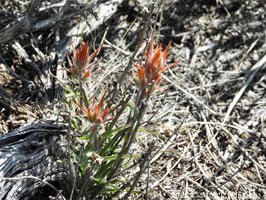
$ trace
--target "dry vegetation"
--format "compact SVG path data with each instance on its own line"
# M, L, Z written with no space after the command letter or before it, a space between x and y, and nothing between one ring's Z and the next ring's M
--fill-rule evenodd
M117 0L99 4L108 6L96 9L92 1L88 1L84 6L75 1L68 1L69 5L62 6L59 1L52 1L55 6L50 8L51 1L43 1L38 11L28 9L30 2L22 1L1 1L0 24L0 91L0 132L6 133L26 123L41 120L56 120L61 117L52 113L48 110L60 111L61 107L54 103L61 99L62 91L60 83L66 81L67 74L64 68L66 48L69 46L70 36L77 36L77 45L81 34L97 47L105 36L103 49L98 58L98 65L93 70L92 78L97 84L88 83L88 90L92 91L100 85L107 84L111 88L115 81L130 60L130 56L141 38L141 31L146 21L148 25L144 38L148 38L153 35L166 46L172 40L169 60L180 59L179 64L168 70L163 80L165 91L157 94L152 97L148 112L145 118L148 122L139 132L131 152L144 154L153 142L155 147L149 164L131 198L138 199L266 199L266 193L266 39L266 5L264 0L156 0L152 15L147 19L145 13L150 11L151 2L142 0L121 1ZM12 22L18 23L17 19L28 14L31 23L19 27L10 38L6 37L9 28L13 26ZM133 81L129 78L127 82L128 92L134 92ZM124 175L130 177L138 171L140 167L132 168L132 174ZM141 59L141 53L134 60Z

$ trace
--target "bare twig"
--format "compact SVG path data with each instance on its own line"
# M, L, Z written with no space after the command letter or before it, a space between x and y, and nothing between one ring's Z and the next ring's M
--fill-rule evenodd
M258 71L264 67L266 62L266 55L264 55L263 58L256 63L251 69L250 71L251 73L249 77L237 94L235 96L233 100L230 104L227 110L226 114L222 123L223 126L228 121L230 117L229 117L235 106L244 93L245 91L252 81L257 73L258 73Z

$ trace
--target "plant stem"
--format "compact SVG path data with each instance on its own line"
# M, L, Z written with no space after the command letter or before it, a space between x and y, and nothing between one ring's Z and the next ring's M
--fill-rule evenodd
M122 73L118 81L118 83L114 89L113 94L111 99L115 100L113 99L116 97L118 90L118 89L122 84L124 81L127 74L132 66L134 59L138 52L142 44L143 40L145 37L146 31L147 33L148 25L150 24L150 20L152 16L154 7L154 6L152 3L149 13L148 12L144 18L145 23L141 32L139 41L136 47L134 52L130 58L130 59L128 64Z
M83 105L83 99L82 101L83 94L83 90L82 79L81 74L78 76L79 88L80 102L79 101L81 108Z
M76 199L78 200L82 198L80 197L83 197L85 192L84 191L92 180L92 178L91 178L93 174L93 167L95 166L92 166L91 169L90 168L88 173L87 170L85 175L83 175L83 178L86 180L83 180L83 183L79 193Z
M134 181L129 190L123 198L124 199L128 199L131 194L133 191L133 190L137 184L141 176L147 167L147 166L149 163L150 156L153 149L155 145L154 141L149 147L149 148L145 155L141 164L140 165L140 170L139 172L134 179ZM147 195L147 192L146 193Z

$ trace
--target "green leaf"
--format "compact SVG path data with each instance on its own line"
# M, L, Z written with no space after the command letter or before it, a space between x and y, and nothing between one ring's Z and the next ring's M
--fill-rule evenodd
M103 141L103 146L100 152L100 155L106 155L107 152L113 152L119 147L117 147L120 142L124 137L125 135L127 135L122 132L127 130L126 129L130 127L130 125L126 125L122 127L120 127L118 128L113 130L107 131L101 135L100 141Z
M73 129L77 130L78 128L77 122L74 118L70 120L71 126Z
M129 123L128 125L122 126L118 128L104 132L101 136L101 138L106 138L110 137L119 132L131 126L130 125Z

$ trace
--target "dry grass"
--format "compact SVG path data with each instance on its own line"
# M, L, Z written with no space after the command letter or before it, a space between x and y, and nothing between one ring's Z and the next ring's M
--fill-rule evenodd
M172 40L170 60L177 57L181 62L174 68L169 69L164 79L165 92L158 93L152 97L151 102L148 106L148 113L145 117L145 128L139 131L136 142L131 151L142 156L154 142L155 147L149 160L149 164L137 186L136 191L130 199L262 199L266 199L266 96L266 62L265 58L266 52L266 20L265 16L266 8L263 0L252 0L248 2L243 0L205 1L166 1L161 1L160 7L156 7L146 37L153 33L166 45L168 41ZM128 64L133 51L137 44L140 36L139 32L143 26L141 7L137 10L125 4L120 7L108 24L104 23L91 34L98 44L107 29L103 50L99 58L97 68L93 69L92 81L86 83L87 93L108 84L111 89L123 70ZM134 95L133 79L129 77L123 90ZM124 174L125 178L135 176L141 169L137 164L132 169L131 174ZM15 100L20 101L21 95L15 94ZM134 58L135 61L141 59L141 53ZM1 52L2 56L9 56L9 52ZM6 83L1 86L7 89L11 86ZM4 124L5 129L12 128L12 124L8 126ZM133 73L133 67L128 73ZM33 101L39 101L36 96ZM64 30L62 34L68 32ZM10 116L14 115L11 111ZM4 120L8 118L3 116Z

